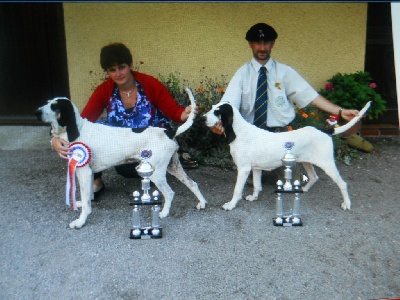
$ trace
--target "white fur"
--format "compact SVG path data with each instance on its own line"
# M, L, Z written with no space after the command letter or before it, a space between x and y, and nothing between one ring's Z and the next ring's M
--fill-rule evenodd
M152 152L152 157L148 160L155 170L150 179L164 196L165 200L160 216L162 218L166 217L169 213L174 194L166 180L167 171L178 179L184 184L195 194L199 201L197 209L205 208L206 202L196 183L188 177L181 165L177 151L179 147L175 140L170 138L164 133L165 129L154 127L150 127L139 133L132 132L131 128L122 128L93 123L80 117L78 109L72 102L68 101L73 107L74 113L79 134L78 138L70 142L82 142L91 148L92 158L89 164L76 170L76 174L80 188L81 203L77 203L81 208L80 217L69 224L69 228L81 228L85 223L88 216L91 212L91 199L93 199L93 174L117 165L133 161L140 161L140 151L149 148ZM63 112L56 112L51 109L51 105L62 99L69 100L65 98L54 98L37 110L38 117L43 121L52 124L52 135L68 140L68 128L60 126L58 122ZM186 89L191 100L192 112L186 122L178 128L175 137L189 128L193 122L196 103L190 90Z
M261 178L262 170L272 170L283 165L281 161L286 151L284 146L286 142L294 142L294 146L291 152L296 158L298 162L302 162L305 169L308 174L309 181L303 189L304 191L308 191L318 178L312 164L316 165L325 171L339 187L343 198L343 202L341 206L344 210L351 208L351 202L348 194L346 182L342 179L335 164L334 157L334 147L331 137L317 129L313 127L307 127L297 130L280 133L273 133L259 128L245 121L238 110L234 107L227 103L220 103L217 105L213 106L211 110L203 116L208 127L214 126L217 122L221 120L221 111L225 111L222 105L228 105L232 108L231 125L236 137L230 144L230 152L237 167L238 172L237 179L232 199L223 205L224 210L232 210L237 204L242 197L243 189L250 171L253 171L253 194L245 198L250 201L257 200L259 194L262 189L261 184ZM370 101L358 115L345 125L335 129L334 135L346 131L360 119L370 106ZM226 130L228 136L231 133Z

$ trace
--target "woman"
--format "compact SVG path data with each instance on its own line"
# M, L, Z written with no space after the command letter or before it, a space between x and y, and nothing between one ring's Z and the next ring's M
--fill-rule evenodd
M98 122L111 126L137 128L146 128L150 126L171 129L169 118L176 122L182 123L186 121L191 111L191 106L183 108L177 104L165 87L154 77L141 73L132 70L132 56L128 48L124 45L120 43L113 43L102 47L100 57L100 64L109 77L106 81L101 84L96 88L80 115L90 121L96 122L104 110L107 109L107 120ZM52 145L62 158L67 159L70 152L68 142L59 138L52 138ZM118 166L114 169L121 175L127 178L132 178L139 177L135 169L136 163L131 163ZM94 190L95 200L104 191L105 186L101 178L101 173L94 173ZM186 157L187 163L192 166L196 165L196 161L191 161Z

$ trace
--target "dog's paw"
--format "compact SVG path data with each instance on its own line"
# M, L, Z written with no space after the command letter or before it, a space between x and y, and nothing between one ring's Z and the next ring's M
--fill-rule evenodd
M349 203L344 202L341 204L341 208L344 210L350 210L351 208L351 204Z
M248 195L245 199L248 201L256 201L258 198L258 196L250 195Z
M302 186L302 191L304 192L308 192L314 184L318 181L319 177L317 177L313 179L309 179L308 183L303 187Z
M196 207L198 211L199 210L200 210L205 208L206 204L204 203L199 202Z
M169 212L162 210L159 215L160 219L162 219L168 216Z
M235 208L235 204L231 203L232 202L228 202L226 203L221 207L225 210L233 210L231 209Z
M77 208L81 208L82 206L82 201L76 201L76 206Z
M78 219L74 221L69 224L69 228L74 229L79 229L83 227L81 226L83 226L85 222L80 221L80 219Z

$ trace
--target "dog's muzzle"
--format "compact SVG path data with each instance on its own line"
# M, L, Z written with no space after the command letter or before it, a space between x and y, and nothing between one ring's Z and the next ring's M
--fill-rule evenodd
M34 114L35 114L38 120L41 121L42 121L42 110L41 109L37 109Z

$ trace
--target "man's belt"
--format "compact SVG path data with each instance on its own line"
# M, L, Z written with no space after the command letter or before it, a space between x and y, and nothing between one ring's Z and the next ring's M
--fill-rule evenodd
M260 127L260 128L268 131L277 133L280 132L284 132L288 131L288 127L290 126L284 126L280 127L278 126L274 127L270 127L265 125L261 126Z

